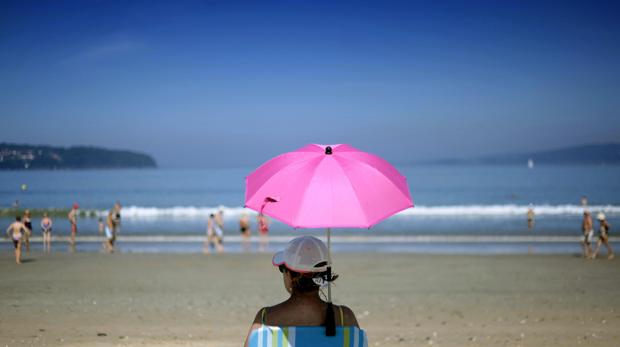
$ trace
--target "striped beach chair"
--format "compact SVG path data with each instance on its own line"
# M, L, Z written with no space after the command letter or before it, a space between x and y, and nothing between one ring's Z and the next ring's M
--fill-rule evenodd
M324 347L368 347L366 332L362 329L351 326L342 326L336 327L336 336L325 336L325 327L317 326L283 327L263 325L251 333L249 340L249 347L315 347L319 346Z

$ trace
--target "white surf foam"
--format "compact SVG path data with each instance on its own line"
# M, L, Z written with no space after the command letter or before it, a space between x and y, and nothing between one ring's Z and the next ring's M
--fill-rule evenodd
M396 216L451 217L500 217L523 216L527 213L529 205L519 205L508 204L504 205L459 205L437 206L418 206L400 212ZM138 219L154 219L161 218L184 219L206 219L211 214L222 210L226 218L237 218L244 212L252 215L256 215L255 211L241 207L229 207L225 206L209 207L181 206L165 208L155 207L127 206L122 209L123 218ZM535 216L576 216L583 214L584 208L578 205L534 205ZM620 205L597 205L587 207L593 213L603 212L610 216L620 216Z

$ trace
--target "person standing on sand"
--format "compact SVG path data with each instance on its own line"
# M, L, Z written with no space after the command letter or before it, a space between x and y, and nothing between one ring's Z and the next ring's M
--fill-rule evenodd
M583 216L582 227L582 234L581 241L583 252L583 257L588 258L592 255L591 242L592 237L594 232L593 229L593 223L592 219L591 214L588 210L584 210Z
M613 251L609 242L609 236L610 224L606 220L606 218L603 212L598 212L597 218L600 224L599 231L599 237L597 241L597 246L591 259L595 259L599 252L601 244L605 244L607 251L607 259L610 260L614 258Z
M75 245L77 230L78 232L77 223L77 218L79 206L77 203L74 203L71 210L68 215L68 219L70 223L71 227L71 233L70 240L69 242L71 246Z
M114 228L113 230L115 238L120 231L121 223L121 205L119 201L118 201L114 204L113 209L114 213L113 215Z
M21 220L21 216L16 216L14 222L7 228L6 233L9 238L13 241L15 252L15 259L17 264L21 264L21 248L23 235L26 233L27 229Z
M250 223L248 214L244 211L241 215L239 222L241 237L242 235L242 242L243 248L245 251L249 251L251 231L250 228Z
M105 230L105 224L102 217L99 217L98 220L98 233L99 235L103 235Z
M117 201L109 212L108 217L111 218L111 229L113 236L112 245L113 245L116 239L119 232L120 232L121 222L121 206L120 202Z
M270 223L270 221L268 217L261 213L260 213L257 218L259 232L260 238L260 245L259 250L262 251L266 251L268 247L269 242L268 235Z
M32 226L31 215L30 210L26 209L23 216L22 220L23 224L26 228L26 231L23 236L23 240L26 247L26 252L29 253L30 249L30 238L32 235Z
M220 209L215 216L216 227L220 229L223 238L224 228L224 219L223 214L224 214L223 210Z
M528 229L531 233L533 231L535 220L535 214L532 203L530 204L527 211L527 221Z
M105 240L103 244L105 251L109 253L114 253L114 245L116 237L114 230L114 223L115 213L114 208L109 211L106 220L106 224L104 228L105 234Z
M44 252L50 252L51 250L51 239L52 225L53 225L52 221L49 217L47 212L45 212L41 221L40 225L42 230L43 240Z
M210 249L213 248L219 253L224 251L222 244L222 232L217 223L216 220L215 214L210 214L209 217L207 227L207 238L204 249L204 253L210 253Z

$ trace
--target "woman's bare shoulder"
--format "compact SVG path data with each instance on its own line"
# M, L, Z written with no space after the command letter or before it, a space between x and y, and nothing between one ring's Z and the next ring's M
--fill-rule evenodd
M340 309L342 310L344 323L345 326L354 326L359 327L356 317L353 311L347 306L343 305L339 305Z

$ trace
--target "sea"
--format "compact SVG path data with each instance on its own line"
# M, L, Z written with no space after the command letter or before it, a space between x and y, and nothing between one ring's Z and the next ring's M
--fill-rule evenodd
M531 168L524 164L511 166L489 165L417 165L396 167L408 180L415 207L401 212L368 229L332 229L334 252L396 252L458 254L580 253L581 217L585 207L595 214L602 211L610 222L612 238L617 227L620 231L620 166L538 165ZM244 209L244 179L255 167L227 169L163 169L55 171L0 171L0 208L3 212L0 223L5 229L14 218L7 214L13 206L32 209L68 210L74 202L88 215L80 218L77 251L101 251L101 237L98 232L98 220L118 201L122 206L122 224L118 245L119 252L203 252L208 214L220 211L224 212L225 230L224 243L228 252L269 252L282 247L291 238L297 235L325 236L325 230L296 230L274 219L268 247L257 242L255 212ZM53 236L57 237L52 249L61 253L67 249L64 237L68 236L70 228L64 212L54 218ZM251 215L253 239L249 247L241 242L238 220L244 211ZM34 250L40 249L40 216L33 219L35 240ZM535 211L534 228L528 229L526 214L530 205ZM11 252L12 244L3 241L0 245L1 252ZM582 197L587 198L587 207L582 206Z

